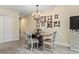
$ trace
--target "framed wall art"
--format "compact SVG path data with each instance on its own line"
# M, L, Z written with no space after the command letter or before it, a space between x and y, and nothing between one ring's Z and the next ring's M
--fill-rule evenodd
M46 16L42 16L40 22L46 22Z
M56 19L60 18L59 17L57 13L54 17Z
M41 26L45 26L46 20L46 16L42 16L41 21L40 19Z
M47 17L48 20L52 20L52 15L48 16Z
M45 22L41 22L41 26L45 26Z
M60 21L55 21L54 23L54 27L60 27Z
M38 21L36 21L36 27L40 27L40 22Z
M47 21L47 28L52 28L52 21Z

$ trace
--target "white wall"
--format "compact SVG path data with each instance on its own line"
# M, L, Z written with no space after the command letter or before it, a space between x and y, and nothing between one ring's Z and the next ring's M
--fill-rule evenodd
M27 29L27 22L25 18L21 18L20 21L21 28L21 32L24 33Z
M59 15L59 19L57 19L58 20L60 20L60 27L55 27L54 29L54 27L51 29L46 28L46 26L42 27L39 28L43 29L45 32L49 32L52 33L55 29L57 32L56 43L67 46L70 46L70 43L72 31L69 29L69 25L70 21L69 23L70 19L69 20L70 16L74 16L79 15L79 6L74 6L70 5L72 6L66 5L68 6L61 5L63 6L59 5L61 6L57 6L53 9L52 9L45 11L41 12L41 16L42 15L46 16L53 15L53 21L55 21L56 19L54 19L54 15L57 14ZM28 26L29 27L28 30L32 32L35 28L35 23L36 25L35 21L34 21L32 16L28 16L28 18L26 17L27 18Z

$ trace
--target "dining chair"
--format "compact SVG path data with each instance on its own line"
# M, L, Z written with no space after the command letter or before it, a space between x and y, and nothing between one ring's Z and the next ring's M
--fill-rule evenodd
M28 47L30 43L31 47L31 52L34 46L33 44L36 43L38 49L38 40L34 38L33 40L32 35L32 33L26 33L26 35L27 45Z
M43 41L43 49L46 48L49 50L50 48L51 52L53 48L54 49L55 44L55 40L57 31L54 31L52 34L48 35L46 35L44 40Z

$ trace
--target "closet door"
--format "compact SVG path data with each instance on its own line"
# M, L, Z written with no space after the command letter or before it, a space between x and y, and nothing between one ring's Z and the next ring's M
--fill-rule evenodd
M13 17L13 40L19 40L19 19L18 19L15 17Z
M15 18L17 17L11 16L5 16L4 19L5 17L4 22L4 33L5 31L4 36L5 37L4 42L14 41L19 40L19 19Z
M3 28L3 16L0 15L0 43L3 43L4 40L3 35L3 31L4 33Z
M19 19L15 17L11 16L6 16L0 15L0 43L12 41L19 40Z
M4 30L5 34L4 32L4 38L5 36L4 42L8 42L13 40L13 21L12 17L8 16L3 17L5 18L4 21Z

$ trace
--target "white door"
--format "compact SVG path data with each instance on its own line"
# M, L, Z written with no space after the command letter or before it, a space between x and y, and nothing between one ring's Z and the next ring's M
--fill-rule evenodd
M19 19L15 18L17 17L10 16L6 16L0 15L0 43L12 41L17 40L19 40Z
M3 35L3 16L0 15L0 43L3 43L4 40Z
M17 17L9 16L5 16L4 22L4 26L5 32L4 30L5 34L5 36L4 34L5 38L4 42L12 41L19 40L19 19L15 18Z
M19 40L19 19L16 19L16 17L13 17L13 40Z
M5 16L4 19L5 17L4 22L4 30L5 28L4 33L5 31L4 35L5 39L4 42L12 41L13 39L13 21L12 23L13 19L9 16Z

